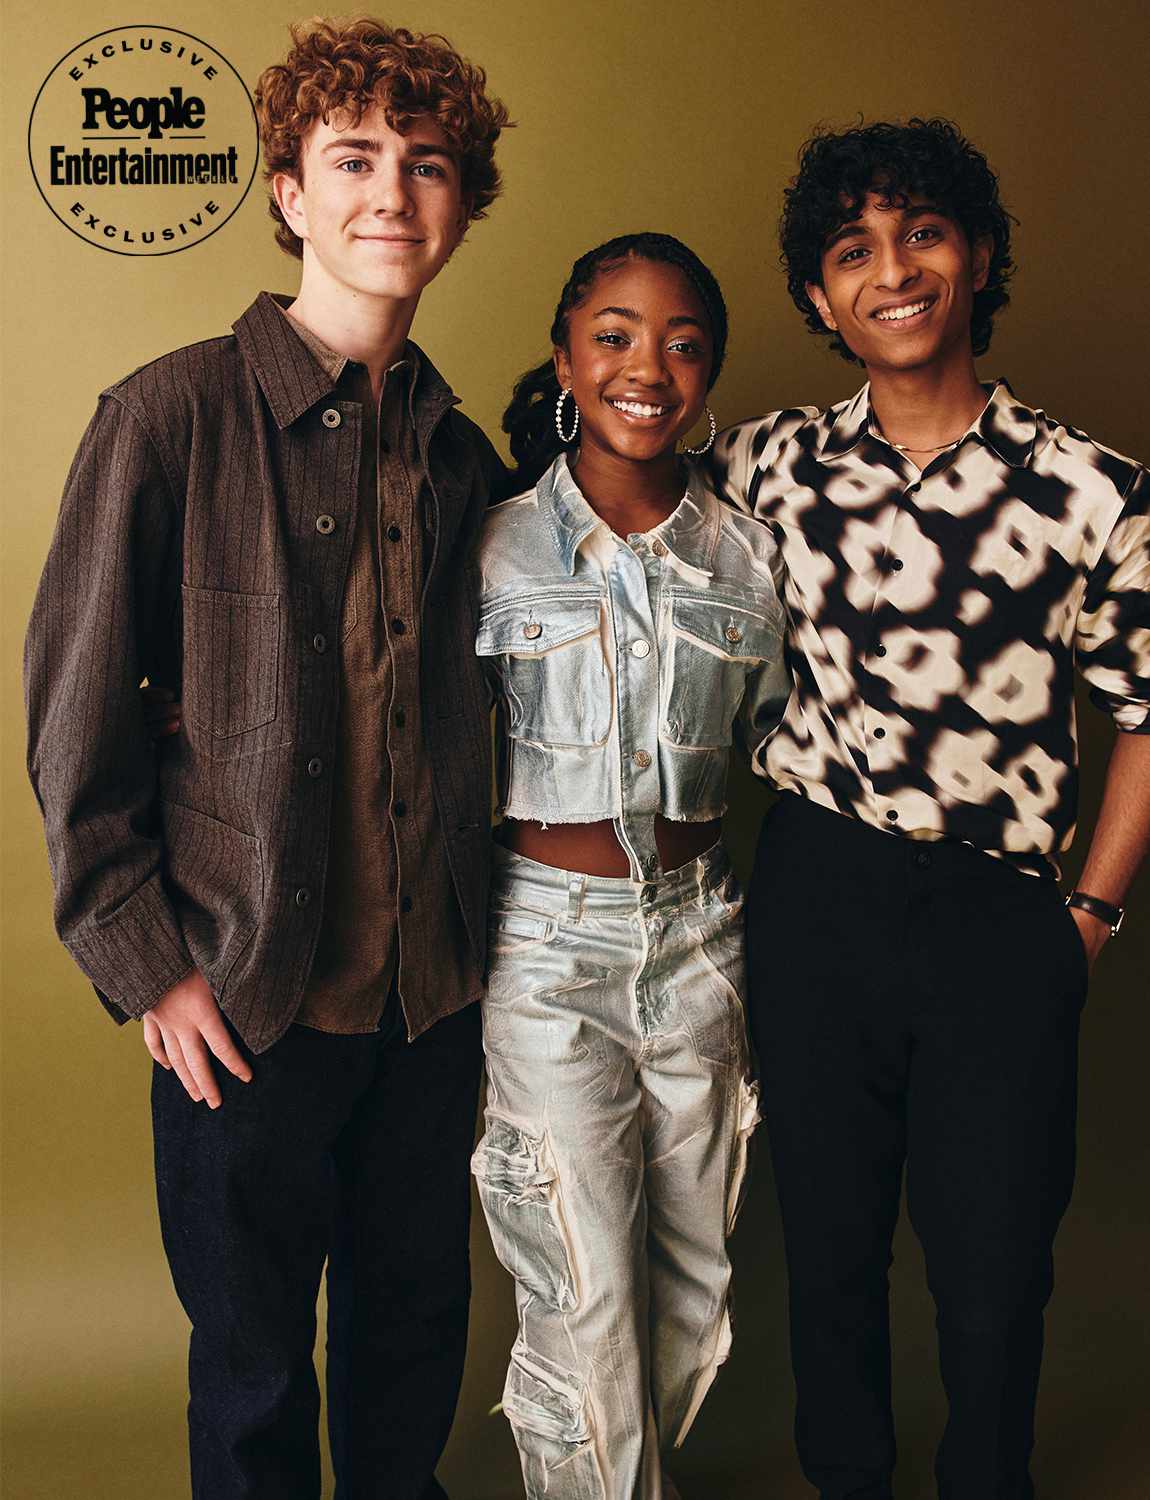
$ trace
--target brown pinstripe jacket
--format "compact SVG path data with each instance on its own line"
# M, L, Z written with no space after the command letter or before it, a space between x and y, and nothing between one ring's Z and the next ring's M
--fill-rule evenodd
M360 443L352 423L337 423L324 400L334 385L264 293L227 335L165 355L104 392L75 459L29 627L26 655L30 774L45 818L59 935L117 1020L140 1016L195 965L205 975L226 1014L254 1051L266 1050L290 1025L307 979L321 917L328 847L330 780L308 776L308 762L333 754L338 708L337 640L354 523ZM425 736L456 892L479 971L483 972L491 776L488 699L474 652L475 592L470 556L489 494L503 476L498 457L423 356L437 387L416 433L429 482L431 554L422 604L422 706ZM171 752L156 758L145 726L138 686L143 678L181 685L185 731ZM416 1032L465 1003L469 996L439 992L411 1022ZM414 910L405 919L405 941L437 942L436 913Z

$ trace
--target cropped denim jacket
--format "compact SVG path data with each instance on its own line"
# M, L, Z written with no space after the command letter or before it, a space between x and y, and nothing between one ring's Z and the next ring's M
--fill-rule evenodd
M505 816L558 824L613 819L637 881L660 874L655 815L678 821L710 821L725 812L728 761L734 731L752 751L777 727L790 694L790 676L782 657L784 615L776 588L777 548L766 526L723 505L692 470L685 495L671 516L649 532L618 539L586 502L561 455L533 489L488 509L479 554L481 577L476 651L487 667L498 710L499 809Z

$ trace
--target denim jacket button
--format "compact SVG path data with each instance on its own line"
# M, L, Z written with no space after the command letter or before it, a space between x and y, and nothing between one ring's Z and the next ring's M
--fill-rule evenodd
M543 626L538 622L529 622L523 625L523 634L525 638L533 640L538 638L542 633Z
M632 758L635 764L641 769L646 769L650 767L652 763L652 757L650 753L644 750L638 750L633 753Z
M630 649L633 655L638 658L645 658L650 652L651 647L648 641L640 639L633 642Z
M652 550L655 556L662 558L667 555L667 546L660 540L655 540L652 545Z
M742 638L742 632L740 628L734 625L729 625L724 632L727 641L733 644L738 643Z
M340 426L342 421L342 417L339 411L333 408L330 408L323 411L321 419L324 425L330 429L334 429Z

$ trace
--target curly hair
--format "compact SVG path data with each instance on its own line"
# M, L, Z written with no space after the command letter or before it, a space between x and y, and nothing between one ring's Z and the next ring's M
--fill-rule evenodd
M654 232L640 232L619 236L585 253L576 261L560 295L549 335L554 348L568 349L569 314L584 301L598 276L634 259L673 265L683 272L700 298L711 330L712 358L707 385L709 391L717 380L724 361L728 336L728 320L725 302L717 278L692 250L673 236ZM560 443L553 416L561 388L550 358L525 373L517 382L501 424L508 436L511 452L517 463L516 480L525 487L535 482L567 445Z
M1014 268L1011 253L1011 224L1016 222L1000 203L997 178L984 157L949 119L913 117L904 123L878 122L841 131L819 130L801 147L798 172L784 192L784 208L779 227L781 258L791 296L812 331L831 338L831 346L849 361L859 362L839 335L827 329L806 290L807 283L822 285L821 256L829 236L862 213L868 191L880 193L884 205L902 207L913 197L922 197L944 209L962 229L970 244L987 237L993 245L986 285L973 296L971 335L974 355L984 354L990 345L994 315L1010 301L1007 285Z
M264 158L264 179L268 183L283 172L302 182L303 139L315 122L346 114L353 127L368 109L381 105L387 125L402 135L418 117L429 117L439 126L459 159L462 193L471 220L482 218L502 187L493 156L501 131L512 123L504 103L486 93L485 70L465 60L438 34L420 34L367 17L349 20L315 19L290 26L293 46L284 62L267 67L256 84L255 101ZM302 242L286 223L273 195L269 193L269 212L276 224L276 242L291 255L302 257Z

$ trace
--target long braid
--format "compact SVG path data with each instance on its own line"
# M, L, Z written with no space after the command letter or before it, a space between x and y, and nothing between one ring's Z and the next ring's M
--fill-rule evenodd
M699 295L711 326L713 354L707 389L716 382L725 357L728 329L726 306L716 278L695 253L675 237L650 231L619 236L582 255L575 263L561 294L550 331L552 346L567 348L569 315L586 297L598 275L632 258L674 265L682 271ZM555 426L555 408L561 389L550 358L525 373L517 382L501 423L517 465L516 480L523 488L535 483L564 448Z

